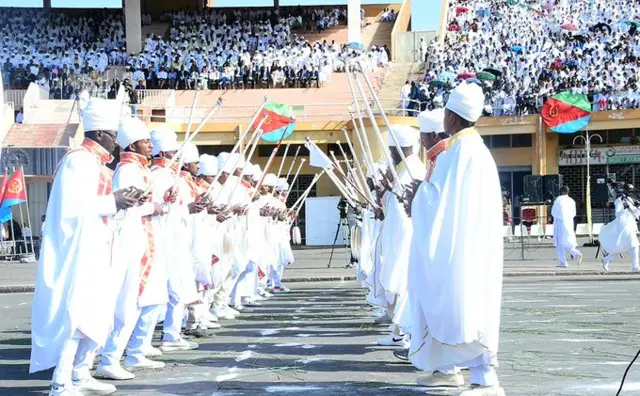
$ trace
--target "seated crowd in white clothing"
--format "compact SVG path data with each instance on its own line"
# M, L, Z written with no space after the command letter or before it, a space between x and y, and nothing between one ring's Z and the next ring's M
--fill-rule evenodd
M560 0L491 2L487 0L452 0L450 4L447 29L443 45L434 40L426 50L427 73L411 98L423 102L423 108L434 108L439 101L445 102L449 91L465 79L477 78L483 85L486 97L486 115L501 116L535 114L539 112L546 99L564 90L587 95L592 103L594 111L640 108L640 92L638 88L640 45L640 16L635 0L596 0L588 2L580 0Z

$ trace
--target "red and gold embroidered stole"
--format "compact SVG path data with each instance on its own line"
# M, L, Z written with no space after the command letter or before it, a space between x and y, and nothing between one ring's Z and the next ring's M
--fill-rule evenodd
M429 182L430 180L436 165L437 157L448 148L448 143L449 139L444 139L439 142L432 147L427 153L427 159L429 164L429 168L427 172L425 177L425 181Z
M151 216L143 216L141 220L146 234L147 240L145 251L140 263L140 277L139 292L138 296L141 296L145 288L152 268L154 263L155 249L155 243ZM143 175L144 186L139 186L139 188L146 189L151 185L151 172L149 167L150 163L148 159L141 155L129 152L125 152L120 154L120 161L118 167L124 164L135 164ZM152 195L150 194L147 199L147 202L152 202Z

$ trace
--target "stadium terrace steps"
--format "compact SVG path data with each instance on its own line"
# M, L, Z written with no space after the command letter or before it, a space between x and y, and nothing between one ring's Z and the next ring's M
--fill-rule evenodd
M424 62L415 62L413 63L392 63L391 67L386 76L382 87L380 91L380 96L386 98L397 98L396 106L392 106L391 103L387 103L389 107L394 107L401 108L400 94L402 87L407 80L413 81L422 80L424 73Z
M280 88L272 89L222 90L210 90L200 91L195 118L200 119L205 115L208 109L215 105L216 101L222 96L224 101L223 108L212 118L211 122L220 123L241 122L248 119L262 102L266 95L269 101L273 101L292 105L298 120L349 120L348 106L352 103L352 98L345 73L333 73L331 81L321 88L304 88L288 89ZM175 108L166 108L167 122L183 122L187 119L196 91L175 91ZM370 73L370 80L378 93L381 82L381 73ZM156 109L160 109L160 106L152 106ZM143 109L138 109L140 115ZM147 108L144 115L148 114ZM155 110L153 114L159 114ZM387 105L383 102L383 107Z
M391 32L393 28L393 23L382 23L378 22L375 16L370 18L366 18L368 25L362 29L362 43L368 48L372 45L382 46L385 45L390 46L391 42ZM314 32L305 32L301 30L296 30L291 32L309 41L312 44L326 40L329 44L333 40L339 44L348 44L348 30L346 25L329 28L322 33Z

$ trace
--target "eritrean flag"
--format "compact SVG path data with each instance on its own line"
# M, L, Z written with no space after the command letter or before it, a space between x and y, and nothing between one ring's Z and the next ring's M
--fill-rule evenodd
M1 203L0 208L8 208L26 202L27 199L26 195L24 174L22 168L19 168L8 180L4 189Z
M554 132L568 134L574 133L584 128L589 122L591 115L591 105L586 95L569 93L565 91L555 95L546 101L542 109L541 115L546 125Z
M265 114L266 118L262 124L261 129L262 130L261 139L270 142L277 142L290 136L293 132L296 125L293 110L290 106L273 102L267 102L253 125L255 128L259 126Z
M4 223L12 220L12 209L9 207L5 208L0 208L0 224L4 224ZM8 176L7 169L5 169L2 183L0 187L0 202L2 199L2 197L7 186L9 177Z

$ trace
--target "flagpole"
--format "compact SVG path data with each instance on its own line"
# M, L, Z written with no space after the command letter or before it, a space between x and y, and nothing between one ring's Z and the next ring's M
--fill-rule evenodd
M23 239L24 247L27 254L30 252L28 252L26 236L24 234L23 228L24 218L21 204L18 205L19 208L20 222L19 224L21 228ZM14 167L12 167L12 178L13 176L14 175L16 171ZM24 181L24 177L22 181L24 182ZM24 183L23 184L23 189L24 187Z
M26 189L26 180L24 184L25 192L25 199L27 216L28 226L30 230L30 240L32 251L35 257L35 246L33 242L33 231L30 218L29 206L28 197ZM23 172L23 178L24 176L24 170L22 166L21 167L21 168Z

